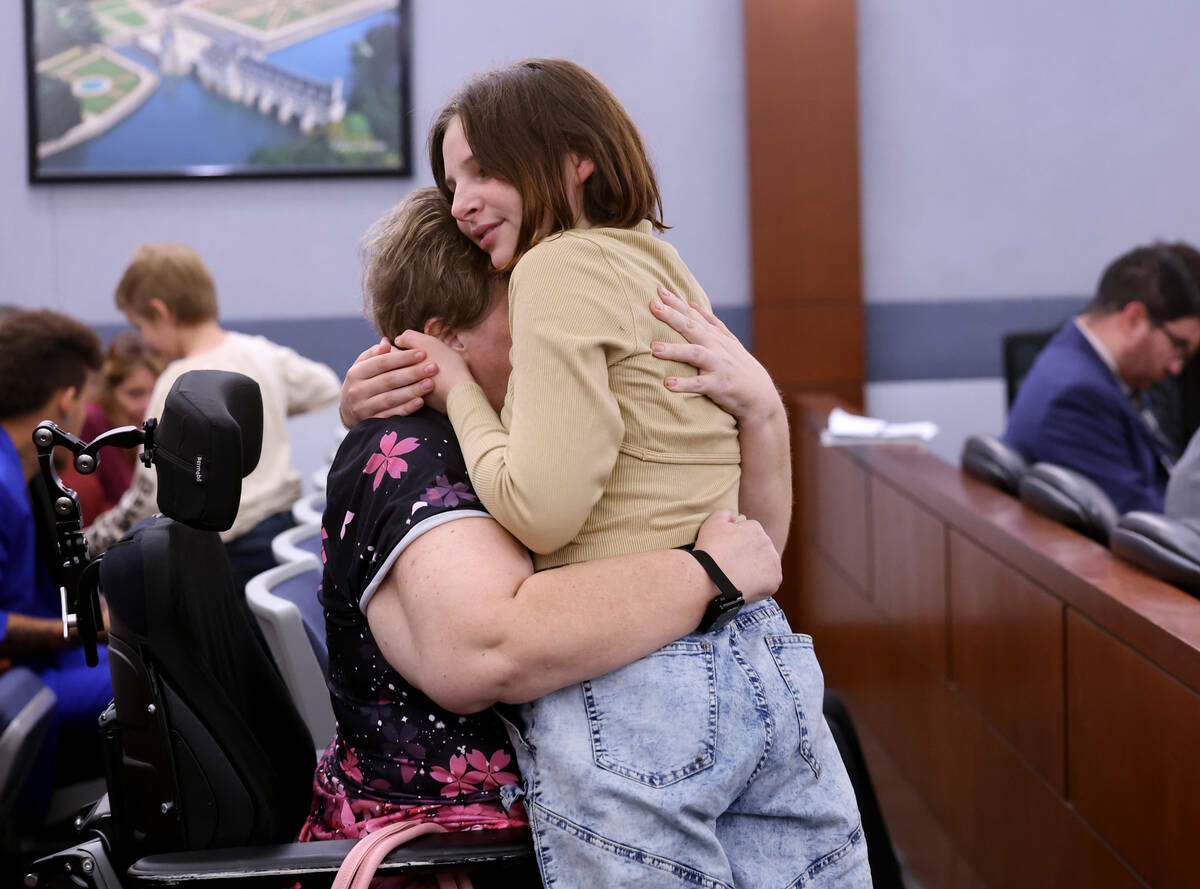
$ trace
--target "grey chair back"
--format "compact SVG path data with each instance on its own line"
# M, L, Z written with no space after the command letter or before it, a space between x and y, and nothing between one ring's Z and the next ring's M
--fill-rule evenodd
M1015 448L995 436L985 435L972 435L965 441L960 460L962 469L969 474L1013 496L1018 496L1020 478L1028 468L1027 462Z
M1112 531L1117 524L1119 514L1109 497L1093 481L1074 470L1048 463L1036 463L1022 476L1019 486L1019 495L1022 502L1039 512L1107 546Z
M323 609L316 596L321 579L321 565L315 557L307 557L277 566L252 578L246 586L246 601L254 615L296 707L308 727L315 748L324 749L335 731L335 721L326 684L328 660Z
M1170 517L1157 513L1134 511L1122 516L1112 534L1110 546L1114 554L1138 566L1147 573L1196 595L1200 595L1200 521Z
M36 755L49 728L56 702L56 695L29 668L18 666L0 675L0 820L4 820L10 814Z

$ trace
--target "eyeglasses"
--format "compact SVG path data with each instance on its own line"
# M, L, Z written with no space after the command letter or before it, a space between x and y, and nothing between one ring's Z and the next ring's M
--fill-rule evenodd
M1157 320L1152 320L1151 323L1164 334L1167 338L1180 361L1186 363L1192 354L1193 348L1191 343L1186 339L1177 335L1165 326L1165 322Z

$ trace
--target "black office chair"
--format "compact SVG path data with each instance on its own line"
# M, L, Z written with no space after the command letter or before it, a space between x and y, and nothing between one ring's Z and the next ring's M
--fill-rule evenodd
M1110 499L1094 482L1074 470L1048 463L1036 463L1022 476L1019 486L1019 496L1022 502L1039 512L1107 546L1112 531L1120 516Z
M258 464L263 426L258 385L244 375L198 370L181 376L168 395L161 421L109 432L88 445L45 422L35 433L43 477L57 516L56 580L67 590L69 608L94 665L99 590L103 590L110 611L109 657L115 700L99 719L106 756L108 795L78 823L85 838L75 846L35 862L26 882L35 887L126 887L200 881L208 885L246 885L255 879L278 887L302 878L307 889L328 884L354 841L292 844L309 808L315 759L310 735L257 632L246 602L234 589L231 568L217 532L230 527L238 509L242 478ZM89 560L82 537L77 498L58 478L50 457L55 446L69 447L81 472L94 471L100 449L108 444L127 446L145 442L144 461L157 467L160 515L146 521L98 560ZM379 871L457 869L484 861L499 865L530 860L531 846L527 830L424 837L392 853Z
M823 701L823 713L848 774L860 812L874 889L904 889L902 871L883 817L855 727L843 699L834 691L825 689Z
M1017 450L997 437L986 435L972 435L965 441L960 460L962 469L969 474L1013 496L1018 496L1020 479L1028 467L1027 462Z
M1181 519L1150 512L1135 511L1123 515L1112 534L1110 546L1114 554L1136 565L1155 577L1177 586L1194 595L1200 595L1200 520Z
M1057 327L1053 329L1040 331L1014 332L1005 335L1002 340L1003 358L1003 365L1006 387L1006 406L1011 408L1021 384L1028 373L1037 356L1057 331Z

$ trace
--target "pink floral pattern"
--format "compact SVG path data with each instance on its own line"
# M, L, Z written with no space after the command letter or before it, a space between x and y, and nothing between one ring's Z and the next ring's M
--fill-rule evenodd
M455 755L450 758L450 767L449 771L440 766L434 766L430 771L430 775L436 780L447 785L440 790L443 797L453 798L463 793L470 794L479 792L479 786L466 782L467 766L467 760L465 756Z
M313 804L305 834L312 839L355 838L394 821L425 818L435 811L439 822L456 829L501 826L506 820L498 798L501 788L518 780L516 758L498 718L491 714L460 715L443 710L413 687L383 658L360 607L361 597L397 545L411 533L415 505L432 515L460 511L473 515L480 508L447 418L430 410L413 417L361 424L350 431L329 474L321 542L326 558L319 597L328 617L329 676L339 731L314 775Z
M346 747L344 756L340 764L343 773L348 777L360 783L364 780L361 771L358 767L358 760L357 756L352 748Z
M517 774L503 770L511 761L511 756L503 750L496 750L489 759L481 750L475 749L466 756L466 760L474 768L463 776L464 780L477 784L481 783L484 790L498 789L502 785L516 784L519 779Z
M362 473L370 475L374 473L372 491L377 490L385 474L397 480L408 470L408 463L400 457L417 449L419 445L415 436L398 441L398 434L393 431L382 436L379 443L380 452L371 454Z
M463 482L450 483L445 474L436 477L436 485L427 489L424 499L431 504L442 504L446 506L456 506L463 502L477 502L478 498L470 489L468 485Z

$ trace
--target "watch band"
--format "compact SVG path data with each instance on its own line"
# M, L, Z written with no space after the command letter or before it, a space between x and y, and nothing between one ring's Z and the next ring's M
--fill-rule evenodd
M720 593L738 598L742 598L742 593L737 589L709 554L703 550L693 549L691 553L700 563L709 577L717 587Z
M703 550L688 550L695 557L720 592L709 603L697 631L703 633L712 632L723 628L733 617L744 603L744 597L719 567L711 556Z

